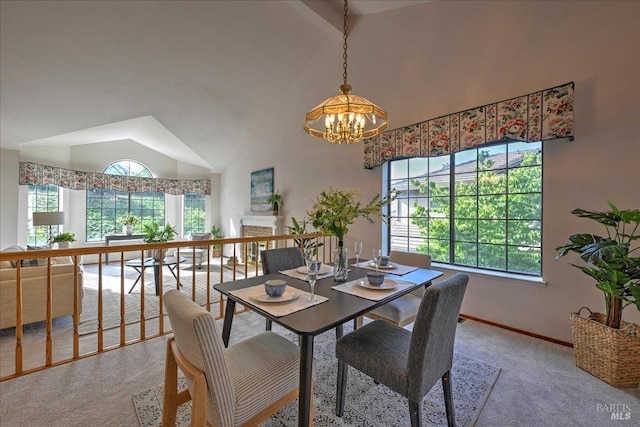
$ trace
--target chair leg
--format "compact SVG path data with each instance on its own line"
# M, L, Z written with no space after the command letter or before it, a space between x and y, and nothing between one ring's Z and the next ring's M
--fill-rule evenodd
M272 329L272 321L270 319L266 319L266 323L265 328L266 331L271 331Z
M339 324L341 325L336 326L335 330L336 334L336 340L339 340L343 335L343 324Z
M348 374L348 365L345 363L339 360L338 363L337 377L336 398L336 414L339 418L343 416L344 409L344 405L347 382Z
M410 418L411 424L412 427L422 427L421 408L421 404L418 402L409 401Z
M164 392L162 414L162 426L175 426L177 411L177 365L170 344L173 339L172 337L171 339L167 341L167 347L165 367Z
M441 379L443 387L445 406L447 417L448 427L455 427L455 417L453 401L451 380L450 371L447 371L442 377Z

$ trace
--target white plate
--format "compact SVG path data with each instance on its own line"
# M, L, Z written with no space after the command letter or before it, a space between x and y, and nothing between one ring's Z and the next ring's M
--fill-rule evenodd
M278 297L272 297L264 293L254 295L250 295L251 298L257 301L265 303L275 303L286 302L294 300L300 295L298 291L293 289L289 289L287 288L282 296Z
M322 264L320 268L319 275L322 275L331 273L333 269L330 265ZM307 274L307 267L305 266L300 266L302 267L298 267L296 271L302 274Z
M362 287L364 288L378 290L388 290L396 288L399 284L395 281L390 279L385 278L383 284L379 285L372 285L368 283L366 279L361 280L358 284Z
M387 266L379 266L379 269L383 270L394 269L397 267L397 264L390 262L389 262ZM376 266L374 262L370 262L369 266L375 268Z

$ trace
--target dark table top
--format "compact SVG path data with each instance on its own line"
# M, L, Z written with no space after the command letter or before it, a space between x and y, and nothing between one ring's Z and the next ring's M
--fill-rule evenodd
M331 287L341 283L334 281L333 276L317 280L314 293L330 298L325 302L282 317L275 317L248 302L230 294L229 291L245 288L261 284L270 279L281 279L286 280L288 285L308 292L310 288L308 282L278 273L233 281L214 285L215 289L241 305L250 306L252 310L280 325L300 335L316 335L364 314L388 302L414 290L419 286L427 285L434 279L440 277L443 273L438 271L426 269L419 269L402 276L393 275L386 271L386 276L391 279L408 281L417 283L417 287L412 287L392 295L380 301L373 301L331 289ZM348 281L366 277L368 269L350 267Z
M126 262L125 263L126 266L135 267L142 267L142 259L134 259ZM152 258L145 258L144 262L144 266L147 267L155 266L160 264L160 262ZM177 257L164 257L162 264L165 265L173 265L177 263ZM180 262L186 262L187 258L181 256Z

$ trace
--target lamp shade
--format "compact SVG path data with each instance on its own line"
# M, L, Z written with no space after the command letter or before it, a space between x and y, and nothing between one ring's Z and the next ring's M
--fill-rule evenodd
M59 225L64 224L65 217L64 216L64 212L33 212L33 226L42 226Z

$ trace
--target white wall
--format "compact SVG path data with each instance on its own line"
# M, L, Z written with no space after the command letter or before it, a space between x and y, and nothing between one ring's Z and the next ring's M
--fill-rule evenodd
M2 217L0 221L2 227L1 248L17 244L26 245L27 213L27 186L18 186L18 168L20 160L89 172L101 172L113 162L124 159L132 159L138 161L148 167L156 177L175 179L212 179L212 196L206 198L211 211L207 215L207 225L215 219L219 219L218 209L219 197L219 174L210 174L208 170L195 166L182 163L147 148L133 141L126 140L113 142L81 145L70 147L33 147L25 146L20 151L2 150L1 155L2 162L1 179ZM63 230L73 232L76 236L78 244L86 245L86 191L62 189L62 208L66 215ZM182 224L182 196L167 195L165 199L165 221L173 224ZM182 236L183 230L179 229L179 235Z
M640 208L640 45L640 4L633 2L484 2L433 2L360 18L349 39L349 81L355 93L366 97L388 111L390 129L569 82L575 81L575 142L557 141L544 143L543 272L546 287L473 273L462 311L473 316L564 341L571 341L569 313L584 305L603 312L603 296L585 275L569 265L569 259L555 260L555 247L565 242L571 233L603 231L588 221L575 218L569 212L576 207L607 210L606 200L612 200L621 208ZM251 171L275 167L275 188L284 195L284 214L289 225L291 215L301 219L313 196L328 186L361 189L364 202L381 189L381 168L362 170L362 146L333 146L304 134L301 125L305 112L335 93L341 81L341 44L328 38L325 48L317 52L307 70L280 100L290 114L269 124L262 124L255 133L256 144L236 159L223 172L221 186L222 219L229 228L238 229L238 217L249 208L249 179ZM380 227L360 220L346 236L349 249L355 239L365 241L365 255L382 242ZM640 322L640 314L632 307L624 311L626 320Z
M612 200L621 208L640 208L640 71L640 3L623 1L506 2L502 1L458 2L432 2L359 18L349 37L349 81L355 93L366 97L390 112L390 129L569 82L575 81L575 142L557 141L544 143L543 272L546 287L473 273L462 311L473 316L561 340L570 341L569 313L584 305L603 312L603 298L585 275L569 265L569 259L555 260L555 247L565 242L570 234L589 231L600 233L600 228L569 214L573 208L606 209L606 200ZM256 144L244 150L219 176L212 174L212 205L223 207L211 220L222 226L225 236L239 235L239 217L250 209L250 172L270 167L275 167L275 187L284 197L283 213L289 226L291 215L301 219L316 194L329 186L360 189L364 203L381 190L381 168L365 171L362 167L362 146L336 146L310 137L301 130L305 112L336 93L342 81L342 41L328 34L325 45L317 49L298 79L291 82L289 90L274 101L282 114L264 123L246 123ZM101 171L108 161L139 154L154 161L143 160L155 173L183 175L183 167L122 142L122 152L113 153L98 146L74 147L71 156L74 165L86 165L89 170ZM4 166L16 161L15 154L3 152L1 178L2 243L11 239L5 237L7 215L12 227L19 215L8 203L16 202L16 191L10 189L15 166ZM355 239L365 242L364 254L381 245L381 225L358 221L346 236L349 249ZM640 322L640 314L631 307L624 312L627 320ZM78 217L85 203L73 202Z
M0 198L2 201L0 204L0 250L18 243L18 229L17 224L19 223L18 208L18 195L19 189L18 182L19 152L15 150L0 149Z

